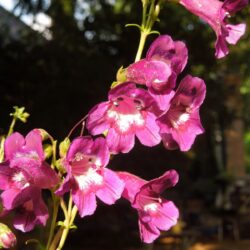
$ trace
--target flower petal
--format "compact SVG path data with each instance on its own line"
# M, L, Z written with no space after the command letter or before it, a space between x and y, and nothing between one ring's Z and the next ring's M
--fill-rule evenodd
M4 146L5 158L7 160L12 160L15 155L20 148L25 144L25 140L23 136L20 133L16 132L10 135L10 136L6 138Z
M141 240L145 243L151 243L160 236L160 232L156 227L156 226L150 223L146 223L140 220L139 219L139 224L140 236Z
M104 184L103 185L96 193L97 197L100 199L105 203L110 205L115 203L115 201L119 199L124 189L124 183L115 172L112 171L104 168L102 171L103 173Z
M165 200L161 205L158 212L152 216L152 218L151 223L161 230L168 230L177 223L177 220L179 216L179 212L173 202Z
M173 169L167 171L162 175L159 177L147 182L146 184L142 186L140 193L146 194L149 195L152 192L158 194L160 194L165 190L171 187L175 186L179 179L179 177L178 173L174 170ZM148 194L146 193L150 193Z
M91 154L96 156L100 162L100 164L103 168L104 167L108 164L110 158L110 154L109 151L108 146L105 139L101 137L97 138L96 138L92 146L91 150Z
M35 151L38 155L41 161L44 160L44 154L42 144L42 137L40 131L37 129L35 129L30 132L29 132L25 138L25 151Z
M91 109L88 115L87 123L86 124L87 129L89 130L92 135L96 135L101 134L109 128L109 124L107 121L105 116L106 112L107 111L109 106L109 102L103 102L99 104L98 104Z
M228 32L228 36L225 37L227 38L225 38L228 43L231 44L235 45L241 37L242 36L245 34L246 28L246 24L242 23L237 25L233 25L227 24L226 27Z
M123 197L133 203L136 195L140 190L140 188L147 182L139 177L127 172L118 172L119 177L122 179L125 184L125 186L124 190L122 194Z
M45 163L42 163L41 167L36 167L30 166L28 170L28 172L33 180L34 184L38 187L42 189L48 189L56 186L59 182L59 178L55 171L52 169L48 163L44 162Z
M81 153L86 154L90 151L93 144L93 139L89 136L84 136L80 137L79 137L73 140L68 150L67 155L66 157L67 161L72 161L75 157L76 154L80 152Z
M181 151L188 151L191 147L197 135L201 134L205 131L204 130L200 122L200 118L199 115L198 110L195 112L193 112L187 123L183 125L183 127L179 129L173 129L172 132L173 139L177 142L179 146Z
M80 190L76 190L75 192L74 190L72 194L73 200L79 211L80 216L82 217L86 216L91 215L95 212L96 208L96 199L95 194L90 192L88 193L86 193Z
M109 147L110 152L114 154L116 154L120 152L124 153L128 153L133 147L135 142L135 137L133 133L126 133L118 134L115 129L111 128L110 128L107 135L106 140Z
M12 185L13 181L11 179L13 175L13 174L15 171L11 168L10 168L6 162L4 162L0 164L0 190L4 190L9 189Z
M159 127L156 122L156 116L152 113L148 112L145 123L144 128L140 129L139 128L136 132L136 135L141 143L146 146L150 146L151 147L156 145L160 143L161 139L159 132Z

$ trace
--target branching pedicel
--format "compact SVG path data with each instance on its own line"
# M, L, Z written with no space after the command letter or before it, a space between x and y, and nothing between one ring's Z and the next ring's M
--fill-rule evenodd
M81 122L85 123L90 135L77 137L70 142L69 135L59 146L59 160L57 152L57 142L45 131L41 129L33 129L25 138L20 134L13 131L16 120L26 121L28 115L23 108L14 107L13 120L6 138L1 138L0 165L0 183L2 208L1 217L9 213L14 213L13 224L15 228L24 232L29 232L37 225L45 225L49 216L48 208L42 198L42 190L50 189L53 203L53 209L51 216L50 234L46 245L37 241L42 249L51 250L62 250L70 229L75 228L74 220L78 212L81 218L95 213L97 198L109 205L113 204L122 197L128 200L138 213L141 241L148 243L153 242L160 234L160 230L167 230L176 224L179 215L178 210L173 202L167 200L160 196L164 190L175 185L179 179L176 170L169 170L160 177L150 181L144 180L130 173L112 171L107 168L111 154L127 153L133 148L136 136L143 145L151 147L162 142L167 149L174 149L179 148L182 152L190 149L197 135L204 132L199 115L199 109L204 100L206 92L206 87L203 80L189 75L183 78L176 89L176 79L186 65L188 57L187 49L184 43L180 41L173 41L169 35L161 35L152 44L148 50L146 58L141 59L144 46L147 36L157 32L151 30L158 17L161 5L169 1L142 0L143 13L141 25L133 24L127 25L139 27L141 34L139 46L135 61L125 69L121 68L118 72L116 82L112 84L107 101L97 104ZM235 44L245 31L245 24L233 25L227 24L225 20L228 15L234 13L247 5L248 0L227 0L223 2L216 0L209 1L197 0L181 0L180 4L209 24L215 31L217 36L216 45L216 55L219 59L229 53L226 43ZM7 226L0 224L0 248L8 248L14 245L16 241L15 237ZM64 215L64 221L57 221L59 207ZM50 140L50 145L45 148L43 144L44 140ZM69 199L67 203L64 199L65 193L69 193ZM46 163L46 159L51 159L51 164ZM94 140L91 136L99 136Z

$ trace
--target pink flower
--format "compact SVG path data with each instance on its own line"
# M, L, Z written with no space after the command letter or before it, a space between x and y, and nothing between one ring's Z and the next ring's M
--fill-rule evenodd
M217 58L221 58L225 56L229 53L228 48L226 43L232 44L236 44L240 38L245 32L246 26L244 23L236 25L231 25L227 23L226 18L238 11L244 7L248 4L248 0L227 0L223 2L216 0L180 0L180 4L181 4L187 9L194 14L198 16L203 20L209 24L214 30L216 34L217 38L215 45L216 51L215 55Z
M171 37L167 35L161 35L153 42L149 49L147 53L146 58L139 61L130 65L127 70L127 80L135 83L140 84L146 85L149 89L150 94L157 100L159 104L161 109L165 110L173 94L172 90L175 86L176 78L179 73L183 70L187 62L188 56L188 52L186 47L184 43L180 41L173 41Z
M61 187L56 192L57 195L62 195L71 190L72 194L73 200L79 211L81 217L94 214L96 207L96 196L106 204L114 204L116 200L120 198L124 188L124 183L115 172L114 172L104 167L109 163L109 151L104 138L98 138L94 141L89 137L79 137L73 141L68 151L65 161L66 168L68 173Z
M160 111L155 101L146 90L137 88L134 83L123 83L112 89L109 93L109 101L98 104L89 112L87 123L87 127L92 135L98 135L107 132L106 140L110 150L113 154L121 152L126 153L132 149L134 145L135 135L136 135L142 144L148 146L153 146L158 144L161 140L159 133L159 128L156 122L156 113Z
M138 177L126 172L120 172L119 175L125 183L125 188L122 196L130 201L133 208L137 210L139 218L139 222L140 234L142 241L146 243L150 243L160 236L160 230L169 230L172 226L176 224L179 214L178 210L174 204L174 203L163 198L159 195L166 189L174 186L178 181L178 173L174 170L168 171L158 178L150 181L146 181Z
M33 214L32 220L28 215L29 220L24 219L24 214L15 217L14 221L14 225L16 228L26 232L32 230L36 224L46 225L45 224L48 217L48 212L41 196L41 189L47 189L55 187L58 183L59 179L57 175L44 160L44 154L42 148L42 139L39 130L33 130L24 139L22 135L18 133L14 133L6 139L4 147L6 161L0 164L0 190L3 190L1 197L4 209L7 212L14 210L16 212L22 207L26 207L25 211L30 215ZM27 204L35 204L31 206L27 210Z
M181 151L185 151L189 150L195 139L196 135L200 134L204 132L204 130L200 122L199 111L199 107L203 102L205 97L206 89L205 83L202 79L188 75L181 82L172 100L171 101L169 110L159 117L157 121L160 127L160 131L162 138L164 144L167 149L173 149L179 146Z

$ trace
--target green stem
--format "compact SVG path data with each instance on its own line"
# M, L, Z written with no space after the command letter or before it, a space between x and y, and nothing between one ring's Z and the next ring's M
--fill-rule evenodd
M63 230L62 235L60 240L59 245L56 250L61 250L63 247L67 238L68 234L70 229L73 224L75 218L77 214L78 210L76 206L75 206L71 209L70 213L70 215L65 222L65 228Z
M146 39L149 33L145 31L142 30L141 32L139 45L138 48L135 60L135 62L139 61L141 58L143 50L145 45Z
M61 237L63 230L62 226L60 229L59 227L59 229L54 237L52 242L49 248L49 250L56 250L56 247Z
M53 212L51 224L50 228L50 232L46 248L48 250L52 240L54 233L56 225L57 216L59 207L59 200L52 192L53 206Z
M155 21L156 21L158 13L156 15L155 10L156 6L155 5L155 0L152 0L150 5L149 12L148 9L148 5L146 4L143 5L142 20L140 38L140 40L137 52L135 59L135 62L139 61L141 59L143 51L147 37L150 33Z
M17 118L13 117L9 130L7 134L7 137L13 133L15 124L16 123L16 119Z
M4 157L4 144L5 140L4 135L1 139L0 148L0 163L3 161Z

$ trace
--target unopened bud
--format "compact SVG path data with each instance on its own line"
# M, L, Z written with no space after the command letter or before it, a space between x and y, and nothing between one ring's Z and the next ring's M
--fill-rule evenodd
M16 236L14 234L5 224L1 223L0 224L0 249L4 249L2 248L8 249L15 246L16 244Z
M159 17L158 16L160 12L160 6L158 3L155 7L154 14L155 17Z

